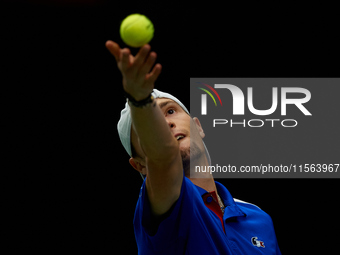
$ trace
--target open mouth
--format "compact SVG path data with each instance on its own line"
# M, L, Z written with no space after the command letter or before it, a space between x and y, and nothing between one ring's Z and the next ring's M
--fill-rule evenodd
M180 134L178 135L177 135L174 137L178 140L177 141L182 139L186 136Z

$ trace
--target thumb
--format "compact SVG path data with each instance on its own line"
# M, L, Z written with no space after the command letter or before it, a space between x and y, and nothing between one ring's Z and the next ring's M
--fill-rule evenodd
M121 50L119 46L116 42L109 40L105 43L105 45L106 47L115 58L117 63L119 62L120 56L120 52Z

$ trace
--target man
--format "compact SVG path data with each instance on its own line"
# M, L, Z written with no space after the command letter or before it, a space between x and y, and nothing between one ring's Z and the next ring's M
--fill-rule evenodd
M215 181L210 173L199 173L204 176L190 176L190 167L198 166L209 166L210 158L203 141L205 136L204 131L198 119L190 116L188 111L180 101L171 95L154 89L154 84L161 71L161 64L155 64L156 58L156 52L150 52L150 45L144 45L139 51L136 56L132 56L128 48L121 49L118 44L112 41L107 41L106 46L115 58L123 77L123 88L128 99L118 124L118 130L123 146L131 157L129 162L133 168L146 177L141 188L139 199L137 203L134 220L135 233L139 254L219 254L280 254L271 218L257 206L234 199L223 185Z

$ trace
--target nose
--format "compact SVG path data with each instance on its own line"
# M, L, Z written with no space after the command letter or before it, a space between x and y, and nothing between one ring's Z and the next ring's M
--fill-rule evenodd
M169 120L167 120L167 122L169 126L171 129L176 127L175 123Z

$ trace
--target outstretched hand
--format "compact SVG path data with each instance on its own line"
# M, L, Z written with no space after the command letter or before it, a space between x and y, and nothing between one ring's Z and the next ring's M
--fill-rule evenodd
M151 48L149 44L144 45L134 57L128 48L121 49L117 43L110 40L105 43L106 47L115 58L117 63L118 68L121 72L123 77L123 87L125 91L133 97L136 101L142 100L149 96L152 91L154 87L154 84L159 75L161 71L162 67L159 63L153 67L157 57L157 54L154 52L150 52Z

